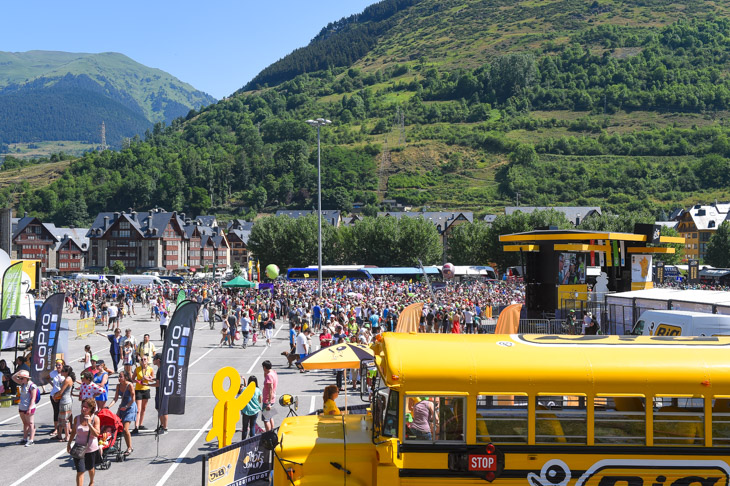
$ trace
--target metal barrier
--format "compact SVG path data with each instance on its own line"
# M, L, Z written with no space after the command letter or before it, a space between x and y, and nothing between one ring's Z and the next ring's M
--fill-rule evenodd
M77 320L76 327L76 339L80 338L85 337L94 333L95 331L95 318L86 318Z
M576 329L566 325L566 320L562 319L521 319L519 323L518 333L523 334L576 334ZM482 319L479 329L479 333L495 334L497 319ZM578 327L578 333L580 333L580 327Z

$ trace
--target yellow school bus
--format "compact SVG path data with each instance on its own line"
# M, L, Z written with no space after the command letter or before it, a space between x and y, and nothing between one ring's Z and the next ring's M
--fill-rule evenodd
M381 388L374 393L368 415L292 417L284 420L279 430L274 473L275 485L334 484L361 485L496 484L543 486L728 486L730 471L730 337L495 335L384 334L374 347Z

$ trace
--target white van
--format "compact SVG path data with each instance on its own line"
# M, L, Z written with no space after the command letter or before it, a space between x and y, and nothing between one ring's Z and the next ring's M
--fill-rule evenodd
M147 286L151 284L158 285L163 285L163 283L159 277L151 275L121 275L120 280L120 285L143 286Z
M689 311L655 310L649 310L642 313L632 330L631 334L636 335L667 336L730 336L730 315L724 315Z
M75 280L82 280L91 281L106 282L110 283L115 284L119 282L119 277L116 275L87 274L78 273L80 274L74 274L72 278Z

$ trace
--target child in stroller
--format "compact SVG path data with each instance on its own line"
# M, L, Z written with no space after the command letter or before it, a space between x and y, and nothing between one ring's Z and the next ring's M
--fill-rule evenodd
M123 425L121 419L109 409L101 409L98 413L100 420L100 433L98 441L102 454L102 462L97 465L97 469L106 470L110 468L111 464L111 458L115 456L116 462L120 462L124 460L124 456L122 452L122 437Z

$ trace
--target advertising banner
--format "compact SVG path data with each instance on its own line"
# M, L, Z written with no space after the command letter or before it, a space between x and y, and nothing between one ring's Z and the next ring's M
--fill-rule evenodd
M695 284L700 282L699 275L699 260L689 260L688 271L688 282L691 284Z
M242 486L256 481L268 479L272 466L270 459L270 453L260 448L260 435L229 446L207 455L208 470L203 484L213 486Z
M198 303L186 300L180 303L172 317L166 331L161 363L162 373L159 393L162 393L159 415L173 414L180 415L185 413L186 388L187 374L192 347L192 343L199 306Z
M51 382L50 374L54 367L58 347L65 293L56 293L46 299L36 317L36 323L33 340L31 371L31 380L38 385L45 385Z
M619 244L620 248L620 266L623 267L625 266L625 254L626 256L625 247L625 242L621 240Z
M584 284L586 275L585 266L585 261L586 255L581 253L558 253L558 285L567 285Z
M660 261L658 261L656 265L656 272L654 276L654 280L661 285L664 281L664 268L665 270L664 262Z
M653 286L652 271L652 255L644 255L636 254L631 256L631 290L640 290L654 287Z
M2 285L1 319L5 319L15 315L21 315L21 310L22 288L23 262L17 262L6 269L3 276ZM16 333L1 332L0 335L0 349L14 347L16 340Z
M23 272L23 263L19 262L7 268L3 276L2 291L2 319L6 319L14 315L19 315L22 293L21 283Z
M263 293L268 293L272 298L274 295L274 284L272 283L259 283L258 286L258 290Z
M178 293L176 302L176 306L179 306L181 302L182 302L185 300L186 296L185 290L181 289Z

